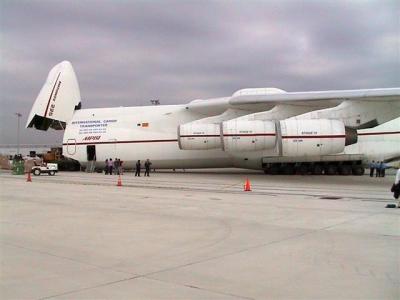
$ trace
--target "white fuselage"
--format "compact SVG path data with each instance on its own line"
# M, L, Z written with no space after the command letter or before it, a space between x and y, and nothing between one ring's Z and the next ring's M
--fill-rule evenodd
M63 142L63 151L64 155L84 163L90 160L96 161L96 166L100 167L104 166L105 160L118 158L122 160L125 168L133 168L136 161L150 159L154 168L213 168L236 167L255 169L262 169L262 157L274 157L278 155L276 149L229 153L221 149L201 150L181 150L178 144L177 129L179 125L203 118L201 114L191 112L187 110L185 105L168 105L161 106L125 107L90 109L79 110L75 112L72 119L67 125ZM379 159L384 159L399 153L400 137L399 130L400 120L399 118L372 129L360 130L359 143L346 147L345 154L362 154ZM301 157L293 157L293 162L301 161Z
M137 160L151 159L153 168L196 168L229 167L233 165L232 160L227 154L221 150L195 151L185 151L179 149L177 137L177 125L199 119L199 115L188 112L183 105L170 105L166 106L124 107L77 110L72 119L67 125L63 141L63 151L64 155L83 163L88 161L88 146L95 146L96 162L98 166L104 165L105 160L118 158L122 160L126 168L132 168Z

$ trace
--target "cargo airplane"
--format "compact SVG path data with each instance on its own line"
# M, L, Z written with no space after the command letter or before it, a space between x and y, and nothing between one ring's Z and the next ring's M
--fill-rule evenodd
M103 169L105 159L119 157L124 163L125 168L133 168L136 160L150 159L155 169L170 168L216 168L233 167L264 170L266 172L291 174L295 172L319 174L363 174L365 163L372 159L390 161L400 159L400 88L301 92L288 92L275 88L252 88L242 89L227 97L191 101L187 104L83 109L77 78L70 62L64 61L52 68L31 110L26 126L42 130L65 130L63 141L63 154L85 165Z

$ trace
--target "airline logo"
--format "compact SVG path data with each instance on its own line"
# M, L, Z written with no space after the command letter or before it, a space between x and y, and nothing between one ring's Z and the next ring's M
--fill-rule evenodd
M87 141L93 141L100 140L101 138L101 136L87 136L82 140Z

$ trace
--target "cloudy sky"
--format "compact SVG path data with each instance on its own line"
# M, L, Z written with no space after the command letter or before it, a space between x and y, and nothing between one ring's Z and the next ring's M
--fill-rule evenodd
M0 73L0 144L16 144L17 111L23 113L21 124L25 125L30 109L51 67L64 59L71 61L78 76L84 108L99 107L147 105L150 99L160 99L162 104L184 103L193 99L226 96L241 88L250 87L276 87L289 91L391 87L400 87L400 1L235 1L14 1L0 0L0 39L1 50ZM53 131L45 132L23 129L21 135L21 143L59 143L62 136Z

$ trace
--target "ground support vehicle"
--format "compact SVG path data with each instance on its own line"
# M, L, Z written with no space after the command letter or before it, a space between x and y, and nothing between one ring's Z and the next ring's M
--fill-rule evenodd
M31 172L36 176L38 176L44 173L47 173L48 175L53 176L58 172L58 165L54 163L47 163L46 165L40 166L33 166Z

